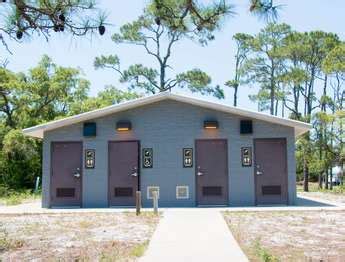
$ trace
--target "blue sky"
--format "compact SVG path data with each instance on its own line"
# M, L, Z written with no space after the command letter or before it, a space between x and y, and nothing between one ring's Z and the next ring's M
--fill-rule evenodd
M114 72L106 70L94 70L93 61L95 57L101 55L118 54L122 63L122 69L133 63L142 63L146 65L152 65L153 59L146 56L140 47L134 47L126 45L116 46L110 39L113 32L116 32L121 25L134 19L139 16L148 0L113 1L104 0L98 2L100 8L107 11L109 15L108 20L113 26L107 28L106 34L102 37L97 36L92 39L86 38L74 38L61 34L56 34L47 42L42 38L36 37L32 40L21 43L10 42L10 47L14 55L7 54L1 49L2 58L7 57L10 62L8 68L15 71L25 71L36 64L44 54L48 54L59 65L75 67L82 69L85 78L91 81L91 94L95 94L106 85L112 84L119 88L127 88L122 84L118 83L118 75ZM235 33L240 32L255 34L264 26L263 22L248 13L248 0L234 0L236 15L226 20L224 28L215 34L216 38L207 47L202 47L194 42L184 40L175 47L171 63L175 72L181 72L194 68L199 68L205 71L212 77L213 83L223 86L225 82L233 77L235 45L231 38ZM341 39L345 39L344 27L345 23L345 1L341 0L279 0L275 2L283 5L280 15L279 22L284 22L290 24L292 28L299 31L322 30L337 33ZM239 106L255 110L257 106L249 101L248 95L256 92L255 87L242 86L239 96ZM226 87L226 93L225 103L232 104L232 91ZM208 99L215 99L210 97Z

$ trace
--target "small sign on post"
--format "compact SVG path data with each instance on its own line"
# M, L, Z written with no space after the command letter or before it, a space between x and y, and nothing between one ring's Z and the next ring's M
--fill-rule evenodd
M153 204L154 214L156 214L157 216L158 212L158 193L155 189L152 193L153 197Z
M137 216L140 215L141 207L141 191L136 191L136 214Z

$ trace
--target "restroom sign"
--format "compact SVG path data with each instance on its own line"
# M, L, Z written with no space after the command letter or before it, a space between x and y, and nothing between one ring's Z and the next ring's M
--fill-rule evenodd
M193 166L193 149L191 148L184 148L183 151L183 167L188 168Z
M86 149L85 152L85 168L90 169L95 168L95 150L93 149Z
M143 168L152 168L153 166L153 149L151 148L143 148L142 156L143 158Z
M242 161L242 166L244 167L248 167L252 166L252 151L251 147L244 147L241 149Z

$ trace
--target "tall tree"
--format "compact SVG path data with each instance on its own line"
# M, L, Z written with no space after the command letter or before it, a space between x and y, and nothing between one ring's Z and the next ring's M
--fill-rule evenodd
M251 49L253 56L247 60L243 67L247 72L247 77L249 81L259 84L261 89L261 94L265 94L269 93L269 97L263 96L251 97L254 99L265 99L260 101L263 105L268 105L269 110L271 115L277 115L277 103L279 102L280 96L278 95L280 91L281 77L284 71L284 62L282 50L284 47L284 39L291 31L290 25L284 24L278 24L270 23L256 35L251 42Z
M122 70L120 66L120 58L116 55L96 57L94 64L96 68L109 68L115 70L120 76L120 82L124 82L129 83L131 89L141 88L150 93L160 92L170 90L176 87L182 88L186 88L193 92L198 92L202 94L212 94L217 97L223 97L223 91L217 86L215 87L211 85L211 78L204 72L199 69L194 69L174 75L170 73L171 66L169 63L170 59L175 51L173 49L176 44L183 39L189 39L198 40L202 45L214 39L213 33L221 24L224 17L231 12L231 6L224 4L214 6L200 7L193 7L193 10L197 8L198 14L204 14L203 19L193 13L186 13L185 4L184 0L178 1L152 1L144 11L144 14L135 21L124 25L120 28L120 32L113 35L112 40L117 44L126 44L139 46L151 57L156 61L156 67L152 68L139 64L131 65L127 70Z
M235 74L233 79L226 82L225 85L234 89L233 105L236 107L237 106L238 94L238 89L242 81L243 76L244 74L243 69L243 65L247 58L248 54L250 50L250 42L252 41L253 37L247 34L239 33L238 33L233 36L233 40L234 40L236 45L235 64Z
M282 79L283 86L287 88L284 96L283 101L284 108L286 108L291 112L290 117L298 120L302 120L302 115L300 111L301 95L302 97L303 86L306 81L308 81L308 75L304 68L302 60L304 55L306 51L306 47L304 44L304 34L297 32L290 32L284 40L284 48L282 48L282 55L283 53L285 71L282 75L281 81Z

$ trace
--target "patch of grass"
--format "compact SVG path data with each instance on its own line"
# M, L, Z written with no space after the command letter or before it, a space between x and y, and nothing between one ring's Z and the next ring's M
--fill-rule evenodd
M0 197L0 202L6 205L18 205L25 202L37 200L37 199L41 198L41 192L36 192L34 193L30 190L18 191L20 192L10 190L4 194Z
M332 190L323 188L321 190L319 187L318 183L312 182L310 182L309 185L309 192L319 192L337 194L345 194L345 185L333 186L333 188ZM303 182L298 182L297 185L297 192L303 192Z
M138 258L144 255L145 252L148 246L149 241L144 241L146 242L136 244L130 243L126 243L115 241L108 246L104 248L100 255L99 260L100 261L104 262L121 261L132 261L133 258Z
M15 239L10 238L7 231L1 228L0 231L0 253L3 252L10 250L19 248L23 247L24 243L24 241L23 240Z
M100 262L108 262L117 261L121 259L120 251L118 247L117 246L116 242L113 242L112 245L101 252L99 259Z
M130 256L134 257L138 257L136 258L143 256L148 246L149 242L150 241L144 241L146 242L137 245L133 247L130 253Z
M278 257L277 257L270 253L270 251L261 245L260 239L256 239L253 245L253 249L255 256L256 256L261 260L259 261L266 262L277 262L279 261Z
M93 222L91 221L83 220L78 223L79 227L83 229L91 227L93 224Z

